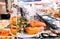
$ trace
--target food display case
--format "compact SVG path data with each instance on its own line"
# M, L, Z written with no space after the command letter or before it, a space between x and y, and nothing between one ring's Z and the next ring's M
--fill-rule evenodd
M21 16L21 12L20 13L17 13L17 15L16 16L14 15L13 17L12 14L0 14L0 39L23 39L23 38L28 38L28 39L31 38L32 39L32 38L40 39L40 38L43 39L43 38L46 38L47 39L51 38L54 39L55 37L56 39L59 38L60 35L57 34L60 34L60 19L58 15L60 14L60 12L59 11L57 11L57 9L56 10L52 7L55 4L57 5L54 1L54 4L51 4L51 2L49 3L44 4L44 3L41 4L41 1L37 5L39 5L38 7L37 6L35 7L35 3L37 3L37 2L33 2L32 3L31 2L29 4L26 4L24 5L24 3L22 4L23 6L19 8L22 8L23 11L23 14L25 15ZM50 6L48 5L51 4ZM40 5L42 6L40 7ZM58 13L58 15L56 13ZM53 12L53 11L55 11ZM26 3L26 2L25 3ZM59 5L59 4L58 4ZM46 8L45 7L46 7ZM58 9L59 10L59 9Z

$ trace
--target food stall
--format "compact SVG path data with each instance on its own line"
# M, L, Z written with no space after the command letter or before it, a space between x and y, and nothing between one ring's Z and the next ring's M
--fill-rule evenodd
M20 16L20 13L19 14L17 14L17 16L12 16L10 14L0 14L1 17L1 20L0 20L0 39L24 39L24 38L31 38L32 39L32 38L35 38L35 39L40 39L40 38L43 39L43 38L46 38L46 39L52 38L53 39L55 38L57 39L57 38L60 39L59 37L60 37L59 33L60 34L60 19L59 18L60 18L60 12L59 11L56 11L58 9L54 10L54 8L52 8L53 5L52 3L42 3L42 2L37 3L37 2L33 2L33 3L26 4L24 5L24 4L22 4L23 6L22 6L23 7L22 9L26 10L26 11L24 11L25 14L24 14L24 16ZM58 15L55 15L58 12ZM51 6L48 5L51 4ZM31 10L29 10L30 8ZM40 6L42 6L40 7ZM47 7L45 8L45 7ZM34 14L32 15L32 14ZM57 5L57 4L56 5ZM58 4L59 5L59 4ZM26 7L27 6L27 7ZM37 6L38 6L38 7ZM54 12L53 11L54 11ZM56 12L55 11L56 11ZM59 15L59 16L58 16Z

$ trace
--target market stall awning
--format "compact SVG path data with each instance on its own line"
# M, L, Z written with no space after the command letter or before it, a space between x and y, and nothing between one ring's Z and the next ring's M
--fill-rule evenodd
M58 2L60 0L50 0L53 2Z
M0 2L0 6L5 6L7 4Z
M50 3L51 2L47 2L41 1L39 2L35 2L34 5L42 5Z
M35 5L43 5L48 3L35 3Z

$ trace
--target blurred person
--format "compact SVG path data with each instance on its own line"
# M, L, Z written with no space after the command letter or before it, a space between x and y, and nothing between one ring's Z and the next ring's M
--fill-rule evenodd
M12 4L9 12L9 14L13 13L12 6Z
M10 14L10 12L11 11L7 10L7 14Z
M20 7L20 11L21 17L24 17L24 14L23 9L24 8Z
M11 15L13 16L17 16L17 12L16 5L14 3L12 6L13 13L12 11Z
M16 4L17 14L20 14L20 7L17 5Z
M31 4L26 7L28 15L27 16L28 20L33 19L34 19L34 15L36 14L33 8L32 4Z
M27 9L25 4L23 5L24 4L20 5L20 16L23 17L27 17L28 14Z

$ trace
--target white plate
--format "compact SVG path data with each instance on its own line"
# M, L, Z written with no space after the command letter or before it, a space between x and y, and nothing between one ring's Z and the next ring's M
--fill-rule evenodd
M0 25L0 29L6 27L10 24L10 21L8 20L0 20L0 24L5 24L3 25L5 26L1 25L3 26Z
M24 38L29 37L36 37L37 36L38 38L40 34L44 32L43 30L42 32L38 32L40 33L30 35L26 33L19 33L15 36L18 37Z

